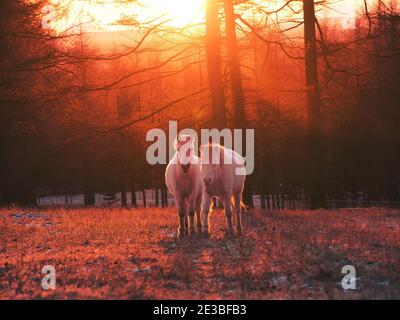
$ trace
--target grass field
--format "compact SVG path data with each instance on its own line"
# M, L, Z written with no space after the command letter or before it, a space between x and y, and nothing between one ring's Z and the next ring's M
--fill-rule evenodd
M303 211L249 212L243 218L244 238L228 240L223 238L224 220L223 212L216 210L211 215L211 239L177 240L177 217L174 209L155 209L151 208L131 210L113 209L49 209L24 211L17 208L0 209L0 299L35 299L47 298L64 299L268 299L400 299L400 212L395 210L375 209L362 209L307 212ZM356 290L343 290L341 286L342 267L349 264L356 268L357 276ZM44 276L41 272L43 265L53 265L56 270L56 289L46 291L41 288L41 281Z

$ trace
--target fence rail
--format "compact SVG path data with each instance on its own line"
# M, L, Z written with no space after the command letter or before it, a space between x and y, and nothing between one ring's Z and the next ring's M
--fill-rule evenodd
M303 197L296 197L286 194L270 194L266 195L253 195L254 208L269 210L305 210L309 209L309 202ZM329 198L327 201L327 206L329 209L350 208L366 208L370 207L393 208L400 208L400 202L388 201L383 200L379 201L369 201L361 197L356 199L337 199ZM136 191L136 206L143 207L145 202L146 207L169 207L174 206L174 198L169 193L166 201L162 201L162 196L161 192L157 192L153 189L147 189L144 191ZM37 205L48 207L54 206L73 207L79 207L84 206L84 198L83 194L76 194L74 195L57 195L45 196L37 198ZM111 202L105 194L99 193L95 193L95 206L102 207L121 207L121 194L119 191L115 196ZM132 207L132 199L131 192L127 192L127 206ZM217 202L217 207L221 206ZM158 195L158 200L156 199ZM146 198L144 202L144 197Z

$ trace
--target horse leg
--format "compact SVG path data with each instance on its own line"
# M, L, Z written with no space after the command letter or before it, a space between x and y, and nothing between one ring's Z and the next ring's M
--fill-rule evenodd
M185 234L187 237L188 233L189 227L188 219L188 215L186 214L186 210L185 213Z
M189 197L188 202L188 208L189 226L189 237L192 238L195 236L195 224L194 220L195 210L195 195L193 194Z
M242 209L241 207L242 197L240 193L234 195L234 209L236 217L236 228L237 236L241 236L242 234L242 230L241 217Z
M209 236L209 215L211 196L206 192L204 192L202 197L201 214L203 219L202 222L202 231L204 236L207 237Z
M201 211L201 195L197 197L195 207L196 214L197 230L198 234L201 234L202 232L201 212Z
M194 209L193 207L189 207L188 213L189 217L189 237L192 238L194 237L196 233L195 230L194 213L195 215Z
M177 201L178 212L179 220L179 227L178 232L179 238L183 238L185 235L187 231L187 226L186 228L187 223L186 208L184 199L180 198L178 198Z
M225 235L229 237L233 235L232 213L232 208L229 196L225 196L223 200L224 208L224 212L226 217L226 221L227 229Z

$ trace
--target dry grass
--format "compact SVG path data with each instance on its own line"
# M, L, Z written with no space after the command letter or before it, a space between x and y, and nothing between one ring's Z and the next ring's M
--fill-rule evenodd
M111 298L126 299L304 299L364 299L400 298L400 212L395 210L369 209L308 212L248 212L244 218L245 238L228 240L223 239L224 218L223 213L217 210L211 214L212 224L212 238L180 241L176 239L177 216L173 209L145 209L131 210L109 209L89 209L29 211L36 214L21 213L19 208L0 209L0 299L32 299L49 298L64 299ZM357 272L357 290L345 291L341 289L340 282L342 278L341 269L346 264L355 265ZM41 270L44 265L54 265L57 273L57 288L53 291L42 290L40 285L42 277Z

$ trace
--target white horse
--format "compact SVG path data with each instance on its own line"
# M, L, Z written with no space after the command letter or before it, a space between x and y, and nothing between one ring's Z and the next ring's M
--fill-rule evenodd
M177 139L175 147L176 152L167 166L165 174L165 182L170 193L174 196L176 205L178 209L179 223L179 237L181 238L188 234L192 238L195 234L195 227L194 216L196 212L197 229L200 234L202 230L200 215L202 192L202 185L200 173L200 158L194 155L193 145L191 142L191 137L186 135L182 135ZM189 226L188 220L187 216L189 216Z
M237 235L242 235L241 214L244 207L242 200L242 195L245 179L245 162L242 156L230 149L224 147L218 144L208 144L200 147L201 155L201 175L203 182L202 210L203 222L203 231L204 235L208 236L209 214L211 197L216 196L223 203L227 226L226 235L229 236L233 235L232 212L232 208L236 215L236 229Z

